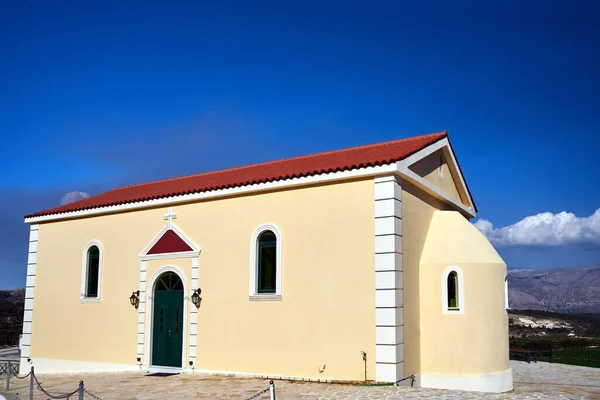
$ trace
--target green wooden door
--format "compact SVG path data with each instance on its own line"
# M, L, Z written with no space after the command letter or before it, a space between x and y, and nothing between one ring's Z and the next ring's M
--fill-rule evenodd
M154 293L152 346L152 366L182 367L182 355L183 325L184 321L183 314L183 285L177 274L171 272L167 272L160 277L157 282Z

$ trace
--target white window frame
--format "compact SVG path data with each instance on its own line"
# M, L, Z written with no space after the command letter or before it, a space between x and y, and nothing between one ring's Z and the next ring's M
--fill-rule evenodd
M95 303L100 302L101 296L102 279L103 251L103 246L101 242L97 240L92 240L88 242L84 248L82 258L82 271L81 284L80 299L82 303ZM88 251L93 246L98 247L99 251L98 279L98 295L95 297L90 297L86 296L87 280L87 273Z
M465 313L465 308L464 281L463 272L461 268L457 266L448 266L444 271L442 275L442 314L447 315L460 315ZM447 283L448 277L451 272L456 272L457 276L457 286L458 284L457 293L457 297L458 308L449 308L448 301L448 290Z
M250 258L249 281L249 300L282 300L282 236L280 230L272 223L261 224L253 233L250 242ZM258 239L261 234L268 230L272 231L276 237L276 289L275 293L258 293L258 255L257 251L258 245Z

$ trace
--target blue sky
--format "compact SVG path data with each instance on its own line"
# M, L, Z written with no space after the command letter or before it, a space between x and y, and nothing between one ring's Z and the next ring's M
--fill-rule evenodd
M371 0L326 1L110 2L1 2L0 23L0 130L5 151L0 159L1 182L0 288L24 287L28 233L22 215L59 204L65 193L76 191L95 194L115 186L434 132L447 130L483 218L499 229L540 213L571 213L580 218L591 217L600 206L600 189L594 167L600 140L597 132L600 122L600 6L591 2L474 2L460 1L412 2ZM506 238L505 231L493 231L498 249L511 268L543 268L600 264L600 239L589 236L538 244ZM583 220L592 236L600 218ZM579 226L576 219L573 225L549 224L548 229Z

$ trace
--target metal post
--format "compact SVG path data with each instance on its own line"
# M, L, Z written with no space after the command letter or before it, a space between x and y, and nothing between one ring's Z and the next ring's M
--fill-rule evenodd
M84 400L84 382L82 381L80 381L78 391L78 400Z
M364 380L366 383L367 379L367 353L363 351L361 351L363 362L364 360Z
M270 383L270 400L276 400L275 395L275 388L273 380L271 380Z
M34 368L32 365L30 375L30 383L29 387L30 391L29 400L33 400L34 393L33 389L34 385Z
M6 379L5 388L7 391L10 390L10 379L12 366L11 365L11 361L9 360L8 362L6 374Z

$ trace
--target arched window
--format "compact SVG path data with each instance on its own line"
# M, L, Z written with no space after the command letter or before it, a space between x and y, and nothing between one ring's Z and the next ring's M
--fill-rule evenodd
M100 297L101 265L102 263L102 252L100 243L96 241L91 241L84 249L82 272L82 278L81 297L82 301L89 300L98 301Z
M258 282L257 293L275 293L276 289L277 260L276 257L276 236L272 231L268 230L260 234L257 245L258 245Z
M457 293L458 283L458 277L456 271L453 271L448 274L447 283L447 295L448 309L458 309L458 297Z
M256 229L251 239L250 262L250 291L249 295L251 300L281 300L281 254L282 248L280 231L272 224L263 225Z
M85 297L98 297L98 293L99 263L100 252L98 246L92 246L88 249L87 260L87 277Z
M504 282L504 286L505 304L505 309L508 310L509 308L508 288L508 278L506 275Z
M465 308L464 281L462 269L456 266L448 266L442 275L442 314L464 314Z

